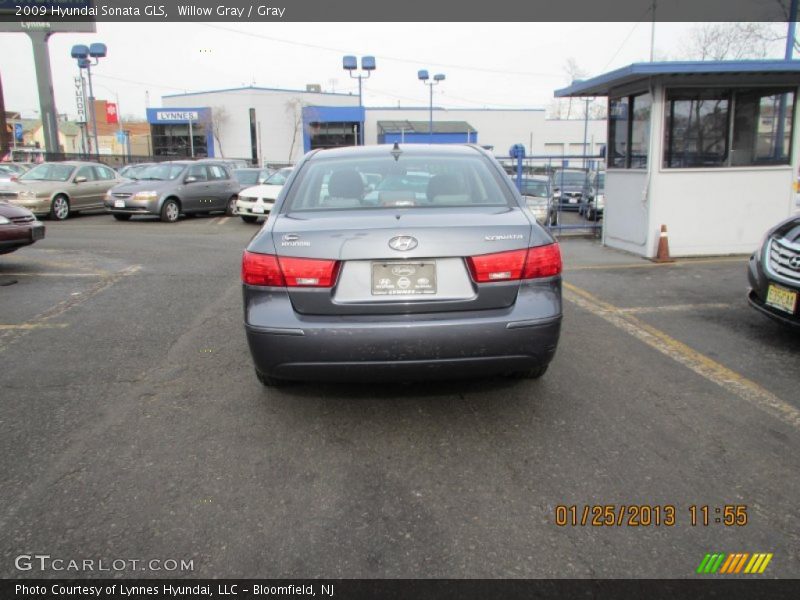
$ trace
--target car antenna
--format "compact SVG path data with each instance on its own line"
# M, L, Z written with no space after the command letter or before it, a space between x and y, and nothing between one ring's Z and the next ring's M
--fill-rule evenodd
M395 142L390 154L394 157L395 161L398 161L402 153L402 152L399 146L398 142Z

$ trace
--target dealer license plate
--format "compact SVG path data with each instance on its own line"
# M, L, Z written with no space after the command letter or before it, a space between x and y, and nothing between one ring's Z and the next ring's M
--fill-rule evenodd
M773 307L786 312L790 314L794 314L797 303L797 292L774 285L769 285L766 301L766 304Z
M436 264L432 261L425 261L421 262L372 262L372 295L420 295L436 293Z
M122 199L116 199L114 202L114 206L117 208L124 208L125 206L125 201Z

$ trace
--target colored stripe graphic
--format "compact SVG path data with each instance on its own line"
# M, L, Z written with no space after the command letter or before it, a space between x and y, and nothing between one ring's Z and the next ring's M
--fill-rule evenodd
M697 568L695 573L702 574L737 574L741 573L748 574L760 574L764 572L773 557L773 553L733 553L729 554L723 553L707 553Z

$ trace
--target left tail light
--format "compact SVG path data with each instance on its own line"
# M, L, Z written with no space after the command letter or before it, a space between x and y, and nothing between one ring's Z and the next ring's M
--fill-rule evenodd
M290 257L282 257L245 251L243 255L242 266L242 282L249 285L288 287L306 287L329 288L333 286L337 278L340 266L340 261Z

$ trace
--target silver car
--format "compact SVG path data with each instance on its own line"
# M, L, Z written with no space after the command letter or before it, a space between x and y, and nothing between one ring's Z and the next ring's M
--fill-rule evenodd
M562 262L558 244L536 221L498 163L486 151L474 146L396 145L344 148L317 151L307 154L286 182L266 223L244 251L242 266L245 330L258 378L264 385L276 385L288 380L415 380L436 377L468 377L501 373L534 378L543 375L556 350L562 316L561 283ZM397 181L410 172L430 175L423 199L417 189L396 189L375 195L365 182L365 172Z
M135 215L158 215L163 222L176 222L181 214L191 215L206 214L214 211L232 215L240 186L225 167L219 164L183 161L170 161L151 165L137 174L137 180L121 184L109 190L105 197L105 207L117 220L126 221Z

